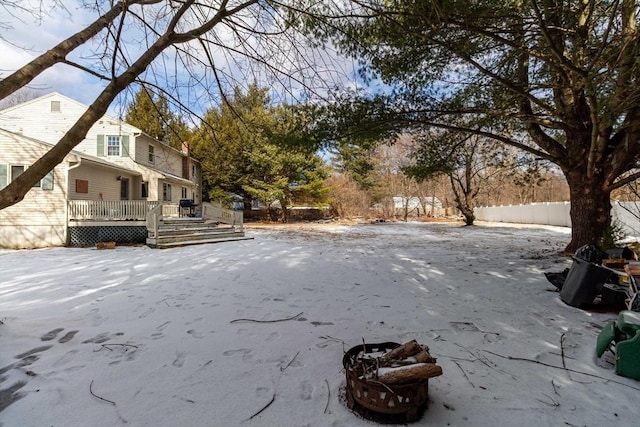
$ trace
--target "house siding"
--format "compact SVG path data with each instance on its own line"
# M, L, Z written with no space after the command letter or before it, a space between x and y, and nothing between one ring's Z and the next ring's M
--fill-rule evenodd
M135 138L135 150L132 151L134 160L140 164L178 176L185 178L182 174L182 153L171 147L161 142L144 135L140 135ZM149 145L154 146L154 155L155 159L153 163L149 161Z
M56 144L75 123L86 110L86 106L62 95L57 93L53 93L7 109L0 112L0 128L4 129L52 144ZM133 150L132 146L133 135L140 130L126 123L106 115L88 131L86 138L77 145L74 149L93 156L101 156L106 153L98 153L98 135L129 136L129 150ZM51 101L56 101L60 103L60 111L51 111ZM106 151L106 139L104 145Z
M200 173L195 177L183 175L183 159L185 154L145 134L139 129L113 117L106 115L92 126L85 138L73 149L92 156L96 156L125 168L140 172L141 176L133 185L130 191L131 197L141 197L142 180L149 183L149 200L162 200L162 184L157 180L162 179L172 183L172 187L176 187L179 195L181 186L187 186L192 195L201 202ZM57 143L64 134L86 110L86 106L58 93L53 93L28 102L0 111L0 127L21 134L53 144ZM109 156L107 152L107 138L111 135L121 137L120 156ZM148 148L150 144L154 146L155 161L151 164L148 159ZM60 111L51 111L51 101L59 103ZM191 180L190 185L170 176ZM161 173L166 173L172 175L165 178ZM194 160L189 157L188 161L190 165Z
M32 248L64 245L66 240L66 200L68 184L66 178L67 161L55 167L53 171L53 190L47 190L36 187L32 188L21 202L13 206L0 210L0 247L7 248ZM28 166L33 163L47 151L47 147L37 144L28 142L16 136L0 131L0 164Z
M64 245L69 239L67 227L68 200L106 201L121 200L121 185L124 177L129 180L128 200L163 201L163 183L171 184L171 202L177 203L182 196L182 189L187 188L187 197L194 199L197 204L202 203L201 176L201 165L188 155L188 151L182 152L154 139L135 127L106 114L92 126L86 136L54 171L54 191L35 188L28 193L26 198L15 206L0 211L0 247L40 247ZM51 148L47 144L56 144L84 113L88 107L58 93L53 93L0 111L0 135L4 144L0 147L0 165L5 164L4 180L10 180L10 165L23 165L26 169ZM120 136L120 155L108 155L108 140L110 135ZM149 163L149 144L154 146L155 162ZM147 197L142 196L143 182L147 187ZM6 184L0 176L0 186Z
M2 111L0 115L0 127L16 133L26 135L35 139L55 144L85 111L87 107L62 97L52 94L51 95L39 98L33 102L28 102ZM51 112L51 101L60 101L60 112Z
M124 177L129 179L129 189L130 199L134 199L133 195L134 193L133 184L136 179L134 175L124 173L115 169L106 167L88 162L82 162L79 167L70 169L69 172L69 200L120 200L121 181ZM80 193L76 191L76 180L81 180L88 183L88 193ZM119 176L121 180L117 180Z

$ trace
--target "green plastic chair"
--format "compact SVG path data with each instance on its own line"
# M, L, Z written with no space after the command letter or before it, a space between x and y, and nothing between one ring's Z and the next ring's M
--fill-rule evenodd
M616 373L619 375L640 380L640 312L625 310L619 313L617 320L609 323L604 327L597 337L596 350L597 357L601 357L614 341L615 345Z

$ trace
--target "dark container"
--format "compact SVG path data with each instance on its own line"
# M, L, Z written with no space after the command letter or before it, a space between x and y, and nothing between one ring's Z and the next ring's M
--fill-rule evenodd
M606 251L607 255L611 258L617 258L629 260L633 260L634 258L634 253L630 248L626 247L621 247L619 248L613 248L609 249Z
M601 293L601 304L607 307L619 310L623 310L627 308L626 303L627 298L628 300L628 294L627 292L628 286L624 286L615 284L605 283L602 288Z
M560 292L560 299L569 305L580 308L592 304L595 298L600 292L605 282L610 275L610 272L598 265L586 261L579 258L573 257L573 262L566 279Z

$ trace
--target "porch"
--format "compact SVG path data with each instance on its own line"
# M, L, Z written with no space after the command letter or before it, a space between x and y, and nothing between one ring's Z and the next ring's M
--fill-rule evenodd
M203 203L194 216L186 216L187 211L177 203L138 200L110 201L73 200L68 202L67 224L68 234L67 241L69 246L91 246L100 241L113 241L123 244L145 243L152 247L167 247L232 240L244 237L242 212L225 209L210 203Z

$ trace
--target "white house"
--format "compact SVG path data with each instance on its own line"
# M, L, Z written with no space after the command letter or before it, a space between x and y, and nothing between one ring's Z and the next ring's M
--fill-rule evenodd
M410 197L395 196L391 199L393 199L394 207L396 210L400 210L407 209L411 211L416 210L427 210L427 212L433 209L438 209L442 208L442 204L440 200L435 196L423 197L418 197L414 196Z
M121 120L106 115L92 127L83 141L18 204L0 211L0 247L37 247L68 244L70 237L69 224L89 218L116 221L143 221L148 210L159 203L177 205L181 199L191 199L198 207L202 202L201 164L190 156L186 145L180 150L175 149ZM0 111L0 190L32 164L63 136L88 107L58 93L52 93Z
M113 117L106 115L89 130L85 139L76 146L75 150L91 156L103 158L109 162L139 172L139 178L133 181L122 175L119 185L121 190L118 200L140 199L173 202L186 198L193 199L196 204L202 200L201 175L201 168L199 163L189 155L186 145L181 152L144 133L139 129ZM0 111L0 128L54 145L89 107L58 93L54 92L16 106ZM100 180L94 180L85 199L98 201L101 193L106 198L100 187L105 185L112 186Z

